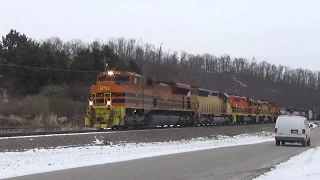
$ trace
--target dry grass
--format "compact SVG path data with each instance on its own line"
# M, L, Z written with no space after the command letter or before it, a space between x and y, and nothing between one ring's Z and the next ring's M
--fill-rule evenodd
M49 97L41 95L37 95L33 96L28 96L22 99L11 99L8 103L0 104L0 126L4 127L21 126L46 127L59 127L57 120L60 117L66 117L70 120L72 124L79 125L83 124L83 115L85 111L86 106L86 102L75 102L71 100L61 97L53 96Z
M34 117L40 114L45 115L49 114L50 113L49 106L49 99L43 96L28 96L22 99L13 99L8 102L9 103L0 104L0 114L5 115L3 116L8 116L11 114L16 115L21 117L26 116L32 116Z
M0 115L0 125L3 126L21 126L25 124L26 120L24 118L11 114L10 115L6 117L7 116Z
M44 122L45 127L57 127L58 125L57 120L58 118L56 114L52 113L48 115Z
M62 131L68 131L72 130L72 123L70 122L66 124L65 123L64 127L61 128Z
M19 126L20 124L20 126L24 124L25 124L26 120L23 118L12 114L8 116L8 121L13 125L17 126L18 125Z
M33 120L32 118L31 125L37 127L41 127L43 124L43 118L42 120L43 115L40 115L36 116Z

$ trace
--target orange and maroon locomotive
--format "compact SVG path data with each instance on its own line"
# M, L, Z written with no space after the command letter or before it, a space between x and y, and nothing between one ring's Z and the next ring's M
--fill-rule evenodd
M85 125L97 128L130 128L168 126L190 126L237 123L244 123L247 117L251 116L249 123L261 121L259 119L266 117L271 121L275 119L278 114L279 109L273 104L264 105L261 101L257 103L248 98L231 95L230 96L225 93L205 89L175 82L160 82L151 77L144 76L133 72L121 71L107 71L98 74L96 84L90 87L90 95L89 104L85 120Z

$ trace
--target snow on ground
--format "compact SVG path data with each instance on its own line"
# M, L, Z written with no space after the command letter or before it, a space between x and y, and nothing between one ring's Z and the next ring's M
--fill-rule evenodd
M241 85L242 87L246 87L248 86L235 78L237 77L233 77L234 81L235 81Z
M169 154L187 152L215 148L231 146L259 143L270 141L275 141L272 133L264 132L256 135L244 134L232 137L224 136L220 136L215 139L199 138L190 140L166 142L131 144L123 144L107 146L103 146L103 143L96 139L95 142L98 146L73 147L50 149L31 150L23 152L6 152L0 153L0 171L1 169L0 178L6 178L20 176L37 173L53 171L71 168L102 164L129 160L147 157L166 155Z
M309 120L309 125L312 124L312 127L309 129L312 129L318 127L318 123L317 123L310 121Z
M292 157L287 161L278 165L272 170L254 179L255 180L270 180L274 179L289 180L300 180L304 179L313 180L319 180L320 178L320 171L319 167L320 161L320 148L316 147L308 150L296 156Z
M267 91L276 92L278 91L276 90L270 89L266 89Z

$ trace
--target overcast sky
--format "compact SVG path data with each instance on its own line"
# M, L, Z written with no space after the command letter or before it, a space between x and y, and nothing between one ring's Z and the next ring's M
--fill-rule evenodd
M265 60L271 63L287 65L293 68L301 67L313 70L320 70L320 51L319 47L320 37L320 1L313 0L191 0L58 0L0 0L0 14L1 18L0 25L0 36L6 35L10 29L14 29L38 40L53 36L57 36L64 40L76 38L91 42L96 38L107 40L110 37L120 37L141 39L145 43L150 43L158 47L163 43L163 49L170 49L179 51L184 50L191 53L209 53L219 56L225 53L229 54L233 57L241 57L250 58L255 57L259 61Z

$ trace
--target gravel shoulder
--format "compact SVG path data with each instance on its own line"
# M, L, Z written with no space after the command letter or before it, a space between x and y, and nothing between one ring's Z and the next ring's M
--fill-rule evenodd
M59 135L50 135L40 136L22 137L4 138L0 138L0 152L23 151L33 149L64 147L73 147L93 145L97 145L97 142L103 142L107 144L111 143L116 144L125 142L126 143L160 142L167 141L189 140L189 139L202 137L207 138L214 138L219 135L232 136L247 133L258 133L263 131L268 132L274 132L274 124L256 124L254 125L245 125L225 126L203 127L193 127L187 128L167 129L151 130L131 131L106 132L98 133L77 134Z

